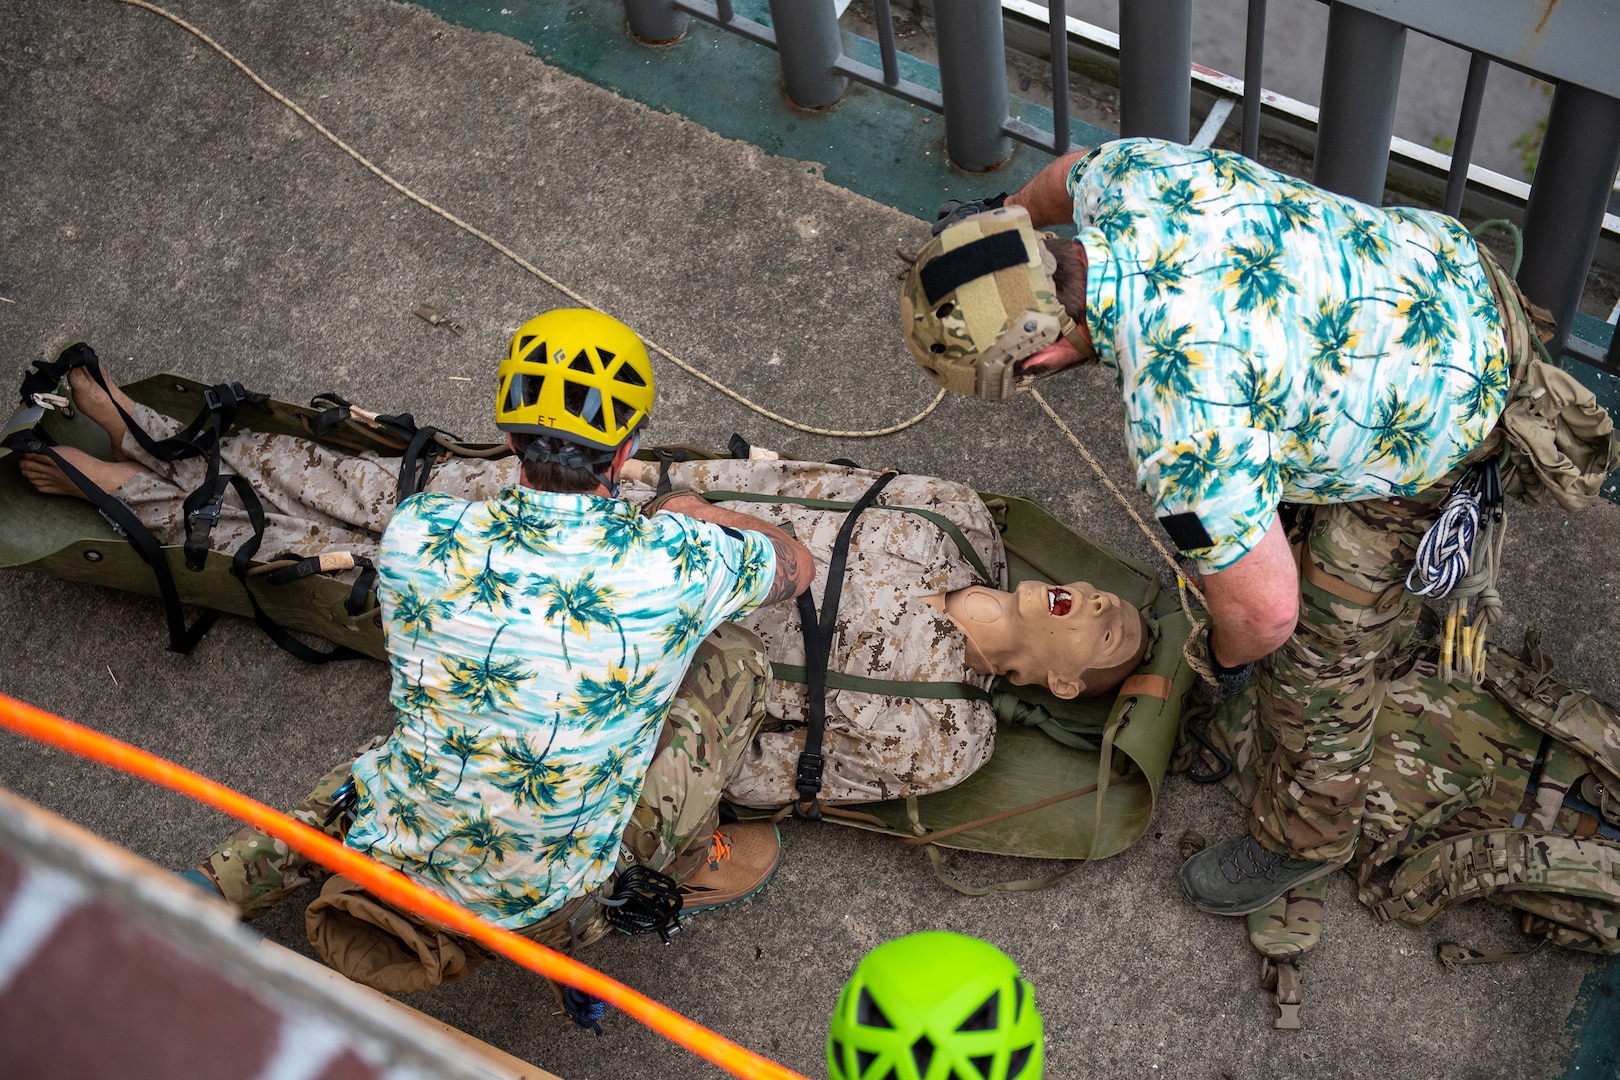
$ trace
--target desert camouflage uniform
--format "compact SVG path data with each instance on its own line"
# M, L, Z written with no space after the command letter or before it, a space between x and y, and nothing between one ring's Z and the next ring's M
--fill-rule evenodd
M733 623L724 623L702 641L671 705L629 825L624 830L620 864L639 863L682 880L700 868L716 825L720 791L764 719L764 698L771 671L757 636ZM261 916L301 884L326 879L327 872L278 840L246 827L218 847L203 866L225 898L239 907L244 917ZM340 819L324 824L335 791L349 778L352 760L329 771L292 813L293 817L340 839L346 822ZM518 931L532 936L550 929L551 918ZM362 754L384 743L381 736L359 750Z
M991 680L968 669L962 632L922 598L975 584L1005 585L1005 556L999 532L977 494L965 485L929 477L900 476L885 489L880 505L865 512L853 534L830 670L903 681L964 682L985 689ZM929 699L834 689L827 694L825 802L863 802L925 794L957 784L987 760L993 748L995 717L987 703L962 699ZM224 440L224 469L246 476L265 504L268 524L261 556L343 550L372 557L396 496L397 462L385 457L326 450L310 440L246 432ZM780 461L715 461L672 465L673 485L853 502L877 479L873 472L830 465ZM772 683L766 726L741 762L726 797L742 806L779 806L793 799L796 762L804 744L805 685L778 679ZM118 492L163 543L178 543L185 535L181 502L204 478L201 460L159 463L126 437L123 452L155 471L127 482ZM837 510L738 501L720 505L790 527L817 557L816 599L825 596L825 564L845 515ZM486 499L515 478L516 461L450 458L435 467L427 489L469 500ZM770 656L779 663L804 664L803 642L795 605L780 603L739 621L762 636ZM993 579L986 583L940 527L915 515L884 509L882 504L915 506L937 512L957 524ZM252 531L232 492L214 533L214 548L231 552ZM179 431L179 422L139 405L133 416L154 439ZM621 494L636 504L652 498L652 488L627 481Z
M335 550L374 556L378 538L397 502L398 460L367 451L359 454L330 450L309 439L245 431L221 440L222 471L244 476L264 505L267 526L258 557L268 559L287 553L304 556ZM164 545L180 544L186 535L182 503L205 480L206 464L201 457L163 463L145 452L132 436L126 435L120 448L126 456L153 471L131 478L116 492ZM485 501L517 479L516 458L493 460L449 456L434 468L425 490L446 493L468 501ZM232 553L253 531L234 489L228 493L211 541L214 549ZM130 415L150 437L161 440L181 431L184 424L138 403Z
M991 680L966 666L966 638L950 619L925 603L923 598L976 584L1004 585L1006 560L999 532L980 498L965 485L929 477L901 475L884 488L879 504L864 512L853 531L828 670L889 680L967 683L985 689ZM965 699L935 699L830 688L826 703L824 802L858 803L924 794L957 784L987 760L994 747L995 716L987 703ZM855 502L878 476L870 471L817 463L720 460L671 464L668 477L673 488L790 496L847 503ZM775 807L795 799L794 775L805 742L806 686L779 678L771 683L766 726L741 761L725 795L730 801L746 806ZM819 610L826 590L827 562L846 511L738 500L717 504L788 527L816 556L817 578L811 589ZM758 633L776 664L804 665L804 646L796 605L780 604L754 611L738 622ZM993 579L986 583L938 524L884 505L920 507L941 514L959 527ZM644 484L625 483L624 496L636 503L652 495Z

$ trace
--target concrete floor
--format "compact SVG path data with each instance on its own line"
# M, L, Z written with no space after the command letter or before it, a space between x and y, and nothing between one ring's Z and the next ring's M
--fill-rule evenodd
M108 0L0 0L0 297L0 331L15 370L82 336L126 379L169 369L300 400L327 388L382 410L405 410L469 437L489 437L487 379L512 330L532 312L569 301L488 247L383 186L199 42L151 13ZM172 0L171 10L195 22L377 164L692 363L782 413L821 426L870 429L913 415L933 396L894 332L894 251L927 235L919 221L823 181L819 166L771 155L560 72L509 38L457 28L414 6L382 0ZM1325 941L1305 962L1304 1031L1275 1032L1241 923L1197 914L1175 893L1176 838L1191 826L1214 838L1241 828L1242 814L1223 792L1169 782L1154 827L1135 848L1042 892L967 899L938 886L920 855L835 825L786 825L784 867L760 898L697 919L666 949L653 938L610 938L584 958L697 1020L810 1075L819 1075L825 1019L840 984L865 949L906 931L940 927L983 935L1012 953L1035 984L1049 1033L1048 1076L1535 1078L1563 1073L1569 1013L1593 960L1550 948L1518 963L1446 974L1432 956L1439 940L1498 947L1518 940L1507 913L1476 904L1419 933L1376 925L1341 879L1329 891ZM227 619L187 658L163 651L161 610L149 600L14 573L0 575L0 621L8 650L0 690L137 743L275 805L291 805L328 766L389 724L384 666L367 662L310 668L279 652L244 621ZM821 439L779 427L663 364L653 439L722 445L733 431L793 455L898 466L1038 499L1074 527L1145 559L1147 543L1030 401L991 408L959 398L904 433L875 441ZM1553 510L1512 511L1503 641L1539 625L1568 679L1620 701L1618 570L1609 557L1620 509L1604 503L1574 521ZM716 1076L715 1070L617 1015L601 1040L567 1026L538 980L510 966L493 966L410 1003L568 1078ZM232 825L176 797L6 736L0 739L0 783L167 867L194 864ZM1127 475L1110 375L1072 375L1047 395L1116 476ZM950 869L975 882L1029 876L1043 866L955 854ZM259 925L266 934L304 952L300 896ZM459 338L413 316L427 302L467 327Z

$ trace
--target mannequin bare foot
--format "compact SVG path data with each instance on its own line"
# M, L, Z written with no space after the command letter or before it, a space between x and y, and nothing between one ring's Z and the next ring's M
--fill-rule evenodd
M57 452L103 491L112 494L132 477L150 471L139 463L130 461L107 462L72 447L57 447ZM20 474L37 490L44 494L72 496L86 498L80 490L63 472L54 461L42 455L26 454L19 465Z
M114 458L120 462L126 460L120 448L127 431L125 422L113 403L114 398L127 413L134 409L134 403L119 387L103 363L102 373L111 389L111 395L99 385L85 368L75 368L69 372L68 379L75 406L86 416L103 428L109 434Z

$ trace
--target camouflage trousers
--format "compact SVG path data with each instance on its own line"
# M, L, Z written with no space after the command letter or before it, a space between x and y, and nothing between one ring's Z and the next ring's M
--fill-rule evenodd
M740 626L725 622L701 642L670 706L654 756L647 770L641 794L623 836L619 864L639 863L683 881L704 864L716 825L721 793L765 716L765 696L772 672L758 636ZM262 915L300 885L325 879L329 873L280 841L246 827L218 846L201 869L246 918ZM327 772L290 816L340 839L345 825L341 818L325 823L335 793L349 777L353 759ZM356 757L382 742L381 736L358 751ZM548 922L544 918L521 933L537 931Z
M262 560L285 554L308 556L338 549L372 556L397 499L399 461L369 451L356 454L330 450L312 440L248 430L221 439L222 470L246 478L264 506L265 528L259 556ZM205 481L206 462L197 457L167 463L148 454L130 434L119 447L125 456L148 469L125 482L116 492L163 544L179 544L185 537L184 499ZM436 464L424 490L443 492L468 501L484 500L518 479L516 458L493 460L448 455ZM211 540L214 549L233 553L254 530L234 489L228 492ZM184 424L138 403L131 417L154 440L178 434Z
M1300 616L1292 637L1256 666L1255 678L1260 720L1275 743L1251 808L1251 832L1266 845L1302 857L1327 860L1347 857L1354 847L1365 805L1374 722L1389 679L1388 659L1414 631L1421 601L1404 587L1418 544L1463 466L1416 496L1315 506L1301 552Z

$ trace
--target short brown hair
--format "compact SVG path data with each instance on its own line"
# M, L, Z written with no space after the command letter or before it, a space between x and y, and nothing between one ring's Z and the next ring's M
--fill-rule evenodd
M515 432L510 434L513 446L520 458L524 477L536 489L565 494L580 494L593 492L603 482L596 474L586 469L564 465L555 461L533 461L523 456L525 451L536 439L544 439L545 446L552 451L561 451L565 441L557 438L541 436L530 433Z
M1081 323L1084 318L1086 303L1086 265L1078 251L1076 241L1053 237L1044 240L1047 250L1052 253L1056 261L1053 280L1058 301L1075 323Z

